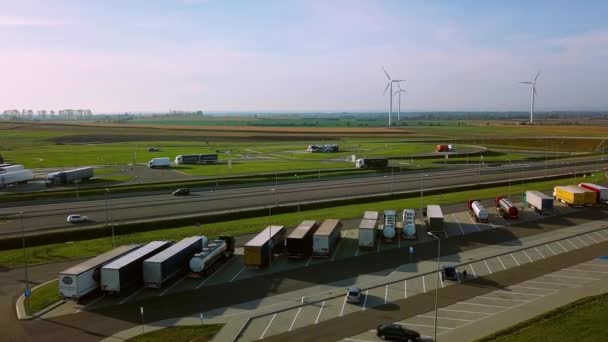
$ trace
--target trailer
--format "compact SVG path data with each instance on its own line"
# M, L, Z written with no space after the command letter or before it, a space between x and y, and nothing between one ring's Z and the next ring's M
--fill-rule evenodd
M186 272L188 268L188 263L193 255L200 252L208 244L208 239L204 236L194 236L183 239L170 247L155 255L147 259L143 263L143 278L145 286L151 288L161 288L169 281L178 276Z
M527 206L531 208L537 213L541 214L548 210L552 210L554 206L554 199L550 196L544 194L544 193L537 191L526 191L524 197L524 202Z
M597 195L595 191L582 187L577 186L579 185L568 185L569 187L580 191L584 193L584 205L587 206L592 206L596 204L597 202Z
M488 222L489 214L487 210L479 200L470 200L467 202L467 206L470 214L475 220L477 222L487 223Z
M361 158L356 160L355 165L356 168L384 168L388 167L388 162L389 164L388 158Z
M169 241L153 241L101 267L101 290L112 294L125 293L141 286L143 281L143 262L150 257L164 250L173 244Z
M569 206L574 207L581 207L585 205L585 199L586 195L583 191L569 186L556 186L554 188L553 195L554 199L559 201Z
M284 247L286 235L286 229L280 225L270 225L244 245L244 266L247 268L259 269L267 267L271 263L273 255L282 251Z
M335 144L331 144L327 145L328 144L324 145L309 145L307 149L307 152L318 153L316 152L325 153L335 153L339 152L339 145Z
M326 219L321 225L318 229L313 236L313 257L329 257L334 251L341 236L342 222L337 219Z
M16 184L22 184L34 179L33 171L27 169L19 171L4 173L0 173L0 188L5 187L9 185Z
M100 288L101 268L105 265L138 248L140 245L124 245L116 248L103 254L71 267L63 271L58 274L60 295L65 299L78 300L84 296Z
M396 236L396 232L397 214L396 210L384 210L384 223L382 227L382 235L385 241L391 241Z
M320 224L314 220L306 220L299 224L291 233L287 238L285 245L287 257L294 259L299 259L311 256L313 247L313 236Z
M577 186L596 192L596 203L607 204L608 202L608 188L603 186L591 183L581 183Z
M425 223L429 232L438 233L444 233L444 217L440 205L427 205L426 212L426 218Z
M90 167L85 167L64 171L55 172L47 174L47 184L67 184L72 183L76 181L83 180L88 180L94 176L94 168Z
M0 173L8 173L12 172L21 171L25 169L23 165L4 165L0 166Z
M358 230L358 244L360 248L373 248L375 244L377 227L377 220L363 218L360 223Z
M219 157L218 159L218 154L192 154L190 155L178 155L175 159L175 164L179 165L182 164L213 164L218 163Z
M496 212L506 219L519 219L519 212L518 210L509 199L505 197L500 196L495 198Z
M363 219L376 220L380 219L379 218L379 213L376 211L365 211L364 214Z
M228 260L233 256L235 247L235 239L231 236L220 236L219 239L214 240L204 247L200 253L196 253L190 260L189 265L190 271L189 276L197 278L204 276L208 276L212 274L217 270Z
M403 227L403 237L406 239L413 240L417 238L417 234L415 218L415 211L412 209L404 209L402 213L403 224L402 229Z
M148 167L151 168L169 168L171 164L170 158L166 157L161 157L159 158L155 158L151 159L148 163Z

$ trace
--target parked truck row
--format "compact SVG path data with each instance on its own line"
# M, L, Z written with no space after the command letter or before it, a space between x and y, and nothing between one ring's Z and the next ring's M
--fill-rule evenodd
M179 155L175 157L174 162L175 165L192 164L192 165L209 164L215 164L219 162L218 154L197 154ZM153 158L148 162L148 168L169 168L171 165L171 159L168 157L159 157Z
M415 211L412 209L404 209L400 214L395 210L384 210L383 220L383 224L379 224L379 220L380 214L376 211L365 211L358 228L358 244L361 249L370 249L374 247L378 239L383 239L384 242L392 242L395 238L412 240L417 238L417 231L415 219Z
M590 183L581 183L577 185L555 186L553 193L553 199L561 202L569 206L574 207L592 206L598 204L606 204L608 201L608 188L598 185Z
M0 168L0 188L2 188L11 185L19 184L23 184L34 179L34 175L32 171L28 169L25 169L23 165L12 165L2 165Z

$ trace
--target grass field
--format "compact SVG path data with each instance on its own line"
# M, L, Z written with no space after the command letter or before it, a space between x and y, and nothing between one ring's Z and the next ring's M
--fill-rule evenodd
M59 290L59 286L58 281L53 281L38 288L32 292L32 296L29 298L30 304L28 314L33 314L56 302L60 300ZM26 310L28 309L27 302L25 302Z
M209 324L211 325L189 326L182 326L166 328L143 334L127 340L133 342L163 342L167 341L176 342L204 342L211 341L216 334L220 331L223 325L221 324Z
M360 217L365 210L374 210L381 211L388 208L402 209L407 208L420 208L420 198L409 198L333 207L323 209L237 220L208 224L204 224L199 227L191 226L164 229L116 236L117 245L136 243L143 243L155 240L178 240L185 237L200 234L210 237L216 237L223 234L237 235L257 232L271 224L277 224L291 227L306 219L321 221L328 218L347 219ZM25 248L29 262L33 264L101 254L112 248L111 237ZM462 203L464 211L466 199L475 198L492 198L498 195L505 195L508 191L508 186L478 190L456 192L424 197L424 204L435 204L444 205L458 203ZM519 199L524 190L547 190L556 185L578 183L590 179L579 177L575 178L529 183L522 187L513 183L511 187L511 192L514 199ZM23 264L23 251L19 249L0 251L0 267L15 267ZM596 182L604 182L604 174L598 174Z
M606 320L608 316L608 293L597 296L584 298L575 302L516 325L477 341L478 342L518 342L541 341L546 342L579 341L591 342L608 341L608 331L606 327Z

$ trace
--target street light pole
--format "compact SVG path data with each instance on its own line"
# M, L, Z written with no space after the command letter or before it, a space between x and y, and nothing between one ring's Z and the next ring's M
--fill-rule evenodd
M421 179L420 194L420 220L422 221L424 220L423 213L423 205L424 187L424 174L422 171L421 175Z
M106 230L109 225L109 190L107 187L105 190L105 222ZM113 224L111 228L112 240L112 245L114 249L115 247L115 239L114 230L114 226Z
M441 270L440 267L440 255L441 257L440 250L441 247L440 242L440 238L434 234L430 232L427 232L427 235L437 240L438 244L437 261L437 273L435 293L435 306L434 329L434 341L437 341L437 332L438 312L438 299L439 279Z
M25 237L23 221L23 212L19 212L20 224L22 239L22 244L24 263L25 282L26 288L26 292L30 293L29 292L29 285L28 268L28 264L25 241ZM30 310L30 301L29 297L26 297L26 301L27 309L28 313Z

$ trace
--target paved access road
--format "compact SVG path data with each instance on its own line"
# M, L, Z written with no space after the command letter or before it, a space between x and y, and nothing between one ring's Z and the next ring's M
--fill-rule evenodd
M382 176L277 185L270 185L212 191L195 192L189 197L175 197L168 195L145 196L113 198L110 193L108 201L100 200L0 208L0 217L9 215L8 219L0 222L0 235L17 234L21 228L18 212L23 212L23 226L26 231L73 228L76 226L66 223L66 217L71 214L87 215L93 222L89 225L106 223L106 216L110 224L143 219L165 218L176 216L210 213L227 210L238 210L246 208L258 208L290 203L301 203L311 201L336 199L354 196L367 196L375 194L385 194L400 191L419 191L422 185L425 189L436 188L447 188L451 186L474 184L481 182L499 181L511 178L516 185L518 179L556 174L591 172L608 166L608 161L598 161L591 164L587 161L581 163L585 165L567 166L541 163L515 166L482 167L448 171L440 171L423 174L397 174Z

